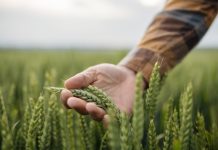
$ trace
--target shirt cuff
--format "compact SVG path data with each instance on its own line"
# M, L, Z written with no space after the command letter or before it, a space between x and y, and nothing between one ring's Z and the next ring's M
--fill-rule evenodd
M160 66L160 70L159 70L161 77L165 77L164 76L172 67L172 66L168 64L167 60L160 54L151 50L143 48L139 48L132 50L119 64L119 65L124 66L132 70L137 73L138 72L142 72L145 80L148 84L154 66L157 61Z

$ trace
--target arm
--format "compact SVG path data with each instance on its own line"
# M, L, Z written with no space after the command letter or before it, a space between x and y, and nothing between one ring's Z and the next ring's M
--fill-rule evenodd
M181 61L184 57L202 38L207 31L217 14L218 8L218 0L189 0L191 1L183 0L168 0L163 11L157 15L153 21L142 39L138 45L136 49L129 53L119 64L127 67L137 72L141 69L147 82L148 81L154 64L157 61L159 61L161 65L160 73L163 75Z
M161 74L163 74L175 66L200 40L206 32L217 14L217 5L218 1L212 0L169 0L164 9L154 20L148 29L140 43L138 44L137 49L131 52L121 61L119 65L106 64L102 64L95 66L93 66L65 81L65 85L66 89L71 89L84 87L90 85L90 84L102 89L113 99L118 108L129 113L131 111L134 99L135 76L134 72L142 71L146 80L148 81L154 64L157 60L161 62ZM72 96L71 92L68 90L63 90L61 94L61 99L63 103L67 108L74 109L82 114L89 114L94 119L100 121L106 121L107 119L105 111L92 103L88 103L82 100Z

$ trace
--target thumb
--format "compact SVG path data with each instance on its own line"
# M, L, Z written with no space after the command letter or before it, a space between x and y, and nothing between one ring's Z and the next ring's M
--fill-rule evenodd
M79 88L86 87L92 83L96 81L97 77L96 76L96 70L92 68L90 68L82 72L77 74L74 76L70 78L65 81L64 86L68 89L74 89Z

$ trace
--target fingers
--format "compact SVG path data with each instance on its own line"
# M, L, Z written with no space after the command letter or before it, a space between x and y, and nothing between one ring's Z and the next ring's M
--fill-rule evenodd
M92 118L93 119L97 121L102 121L106 113L103 109L98 107L95 103L87 103L86 105L86 109L88 113L89 113Z
M98 107L95 103L88 103L85 101L78 98L72 96L72 94L69 90L65 89L61 91L61 100L64 106L69 109L74 109L78 112L83 115L85 115L89 114L94 120L98 121L102 121L106 113L103 109Z
M96 81L96 70L91 68L86 70L85 71L78 74L70 78L65 81L64 86L68 89L72 89L85 87Z
M69 107L68 106L67 101L69 98L73 96L71 92L72 91L70 91L66 89L65 89L61 91L60 98L64 106L67 108L71 108Z
M87 102L78 98L74 97L70 97L67 101L67 104L69 108L73 108L74 109L78 112L83 115L87 115L88 113L86 109Z
M107 128L109 123L109 115L104 115L104 117L102 121L105 128Z
M72 92L66 89L63 90L62 90L60 98L64 106L69 109L74 109L81 114L86 115L84 114L88 114L88 113L85 108L86 104L88 103L86 102L85 101L75 97L73 97Z
M75 97L71 97L67 100L67 104L68 108L70 108L74 109L78 112L83 115L87 115L89 114L92 118L93 119L97 121L102 121L104 117L105 113L106 114L104 110L98 107L97 106L95 103L88 103L83 100L80 99Z
M62 102L66 108L69 108L74 109L81 114L85 115L89 114L93 119L97 121L101 121L103 120L106 113L103 109L98 107L95 103L88 103L85 101L78 98L72 96L71 92L68 90L63 90L61 93L61 98ZM75 89L79 88L86 87L96 81L97 77L96 72L96 70L92 68L90 68L70 78L65 81L64 86L68 89Z

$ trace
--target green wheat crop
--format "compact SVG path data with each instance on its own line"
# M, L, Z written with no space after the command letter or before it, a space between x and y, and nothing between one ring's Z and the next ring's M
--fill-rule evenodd
M27 64L23 57L16 58L18 62L8 63L5 68L6 63L0 63L1 70L0 79L1 88L0 97L0 150L163 150L205 150L209 149L214 150L218 150L218 138L217 102L210 99L217 99L217 94L216 90L218 84L217 61L204 66L199 60L200 66L195 65L191 70L187 61L186 67L179 67L163 85L159 71L160 67L157 62L154 66L148 85L145 85L142 73L136 73L134 97L132 109L130 113L121 112L114 102L113 99L102 90L92 85L78 89L71 89L72 95L88 102L94 102L99 107L103 108L109 117L108 124L92 120L89 115L81 115L74 110L64 108L59 99L59 95L64 88L53 87L56 86L61 86L62 79L87 67L91 64L95 64L96 55L85 67L81 62L77 55L68 58L77 64L67 62L60 54L56 56L46 58L41 56L33 65L31 62L36 60L34 59ZM188 81L191 81L183 92L182 88ZM201 60L205 60L205 55L203 55ZM207 68L203 72L201 68ZM0 57L6 61L5 57ZM102 56L98 58L104 60ZM91 54L85 59L90 58ZM7 79L10 78L10 83ZM193 76L192 78L187 76Z

